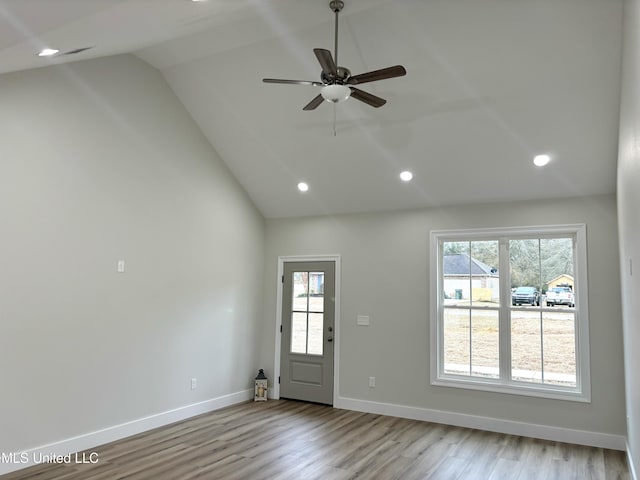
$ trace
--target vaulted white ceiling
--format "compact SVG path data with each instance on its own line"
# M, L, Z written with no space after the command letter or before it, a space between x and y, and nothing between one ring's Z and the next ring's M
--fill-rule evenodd
M326 0L134 0L0 0L0 73L130 51L159 69L227 165L267 218L376 211L470 203L568 197L615 192L623 0L348 0L340 17L339 63L356 74L398 64L406 66L407 76L361 85L362 89L388 100L379 110L352 99L334 106L326 102L310 113L301 109L319 92L316 86L262 84L262 77L319 80L320 69L312 48L333 49L334 17ZM63 52L89 46L93 48L80 54L41 59L34 52L45 46L60 48ZM542 169L534 166L531 158L539 153L551 154L552 162ZM412 170L415 179L408 184L398 180L401 170ZM295 187L300 180L309 183L310 190L303 195Z

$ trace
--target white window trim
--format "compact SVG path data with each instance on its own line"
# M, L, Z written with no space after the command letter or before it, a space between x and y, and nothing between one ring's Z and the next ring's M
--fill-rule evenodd
M567 224L563 225L453 230L433 230L430 234L430 379L432 385L460 388L582 402L591 402L589 332L586 225L582 224ZM440 322L441 313L443 306L439 295L442 265L440 251L440 241L494 240L501 237L539 238L561 234L576 235L576 244L574 254L574 279L577 302L575 306L576 322L576 389L570 389L551 385L531 384L523 382L512 382L508 379L491 380L443 374L443 334ZM499 270L501 274L501 297L505 299L510 288L508 259L501 252ZM500 370L510 372L511 355L503 355L503 351L510 353L509 344L503 345L505 337L501 336L500 353ZM511 303L505 304L501 302L501 309L508 310ZM506 317L504 310L500 316L503 322Z

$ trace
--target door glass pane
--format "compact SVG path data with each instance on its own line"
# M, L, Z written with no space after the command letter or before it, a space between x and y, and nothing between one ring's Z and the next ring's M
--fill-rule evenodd
M291 353L307 354L307 312L292 312L291 339Z
M302 354L323 355L324 304L324 272L303 272L293 272L292 285L292 316L291 349L292 353Z
M511 345L512 367L512 380L539 383L542 383L542 337L540 312L520 310L511 310Z
M466 375L470 375L470 310L466 309L462 309L444 308L444 373L451 374Z
M292 285L292 311L302 311L306 312L308 309L309 272L293 272Z
M575 326L575 313L558 310L556 311L543 313L544 371L544 383L573 387L576 387Z
M499 378L499 328L498 311L472 310L471 325L471 357L472 375L475 376L489 378Z
M324 272L309 272L309 311L314 312L324 312Z
M308 354L319 355L323 355L323 327L324 313L309 313L308 336Z

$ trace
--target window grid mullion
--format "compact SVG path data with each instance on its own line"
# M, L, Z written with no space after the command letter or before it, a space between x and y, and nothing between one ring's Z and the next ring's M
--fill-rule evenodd
M543 326L544 328L543 320L542 305L539 305L540 309L539 317L540 319L540 343L541 365L541 381L544 385L545 381L545 376L544 367L545 363L544 348L544 333ZM536 287L542 292L542 284L543 280L542 273L542 259L541 240L542 239L538 238L538 275L539 283ZM541 297L540 297L539 303L542 304Z
M578 321L579 316L584 315L580 311L578 302L574 296L574 310L573 314L574 330L574 345L576 372L576 386L582 391L583 387L582 382L582 368L583 362L582 357L584 350L588 350L588 348L581 347L582 340L582 329L581 322ZM572 259L574 267L574 295L581 291L580 279L582 275L580 271L581 265L579 261L578 244L578 234L574 234L572 237Z
M472 311L470 307L469 309L469 315L468 319L469 329L469 376L473 376L473 369L472 364L473 366L472 351Z
M499 270L500 274L499 285L500 298L499 329L499 376L501 383L506 384L511 383L511 337L510 314L511 296L509 254L509 249L508 240L503 237L498 239L499 243Z
M307 289L306 302L306 326L305 347L305 353L308 354L309 330L309 319L310 297L310 292L311 272L306 272L307 276L307 286L306 291Z
M472 328L472 311L473 303L472 294L473 290L472 275L472 243L470 240L468 243L469 271L469 334L469 376L473 376L473 349L472 341L473 343Z
M540 342L541 364L541 381L544 385L545 380L544 363L545 365L544 356L544 343L543 320L543 316L542 312L539 313L540 323Z
M438 374L440 375L444 374L444 364L445 358L443 345L444 347L444 314L445 310L444 305L444 298L443 285L444 279L442 254L444 246L444 241L440 239L438 249L438 260L439 284L441 287L441 291L439 292L438 305L438 363L439 361Z

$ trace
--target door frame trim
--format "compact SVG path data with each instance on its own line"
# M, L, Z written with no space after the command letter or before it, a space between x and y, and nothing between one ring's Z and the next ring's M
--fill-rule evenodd
M283 284L282 279L284 268L284 263L303 262L314 262L318 261L327 262L333 262L335 267L335 297L334 328L335 330L334 341L333 384L333 405L335 405L338 398L340 346L340 290L341 268L341 257L338 253L334 255L317 255L279 256L276 281L277 283L277 295L275 329L275 343L274 376L271 398L280 399L280 385L275 379L280 377L281 371L280 357L281 353L281 339L280 326L282 322L282 304Z

